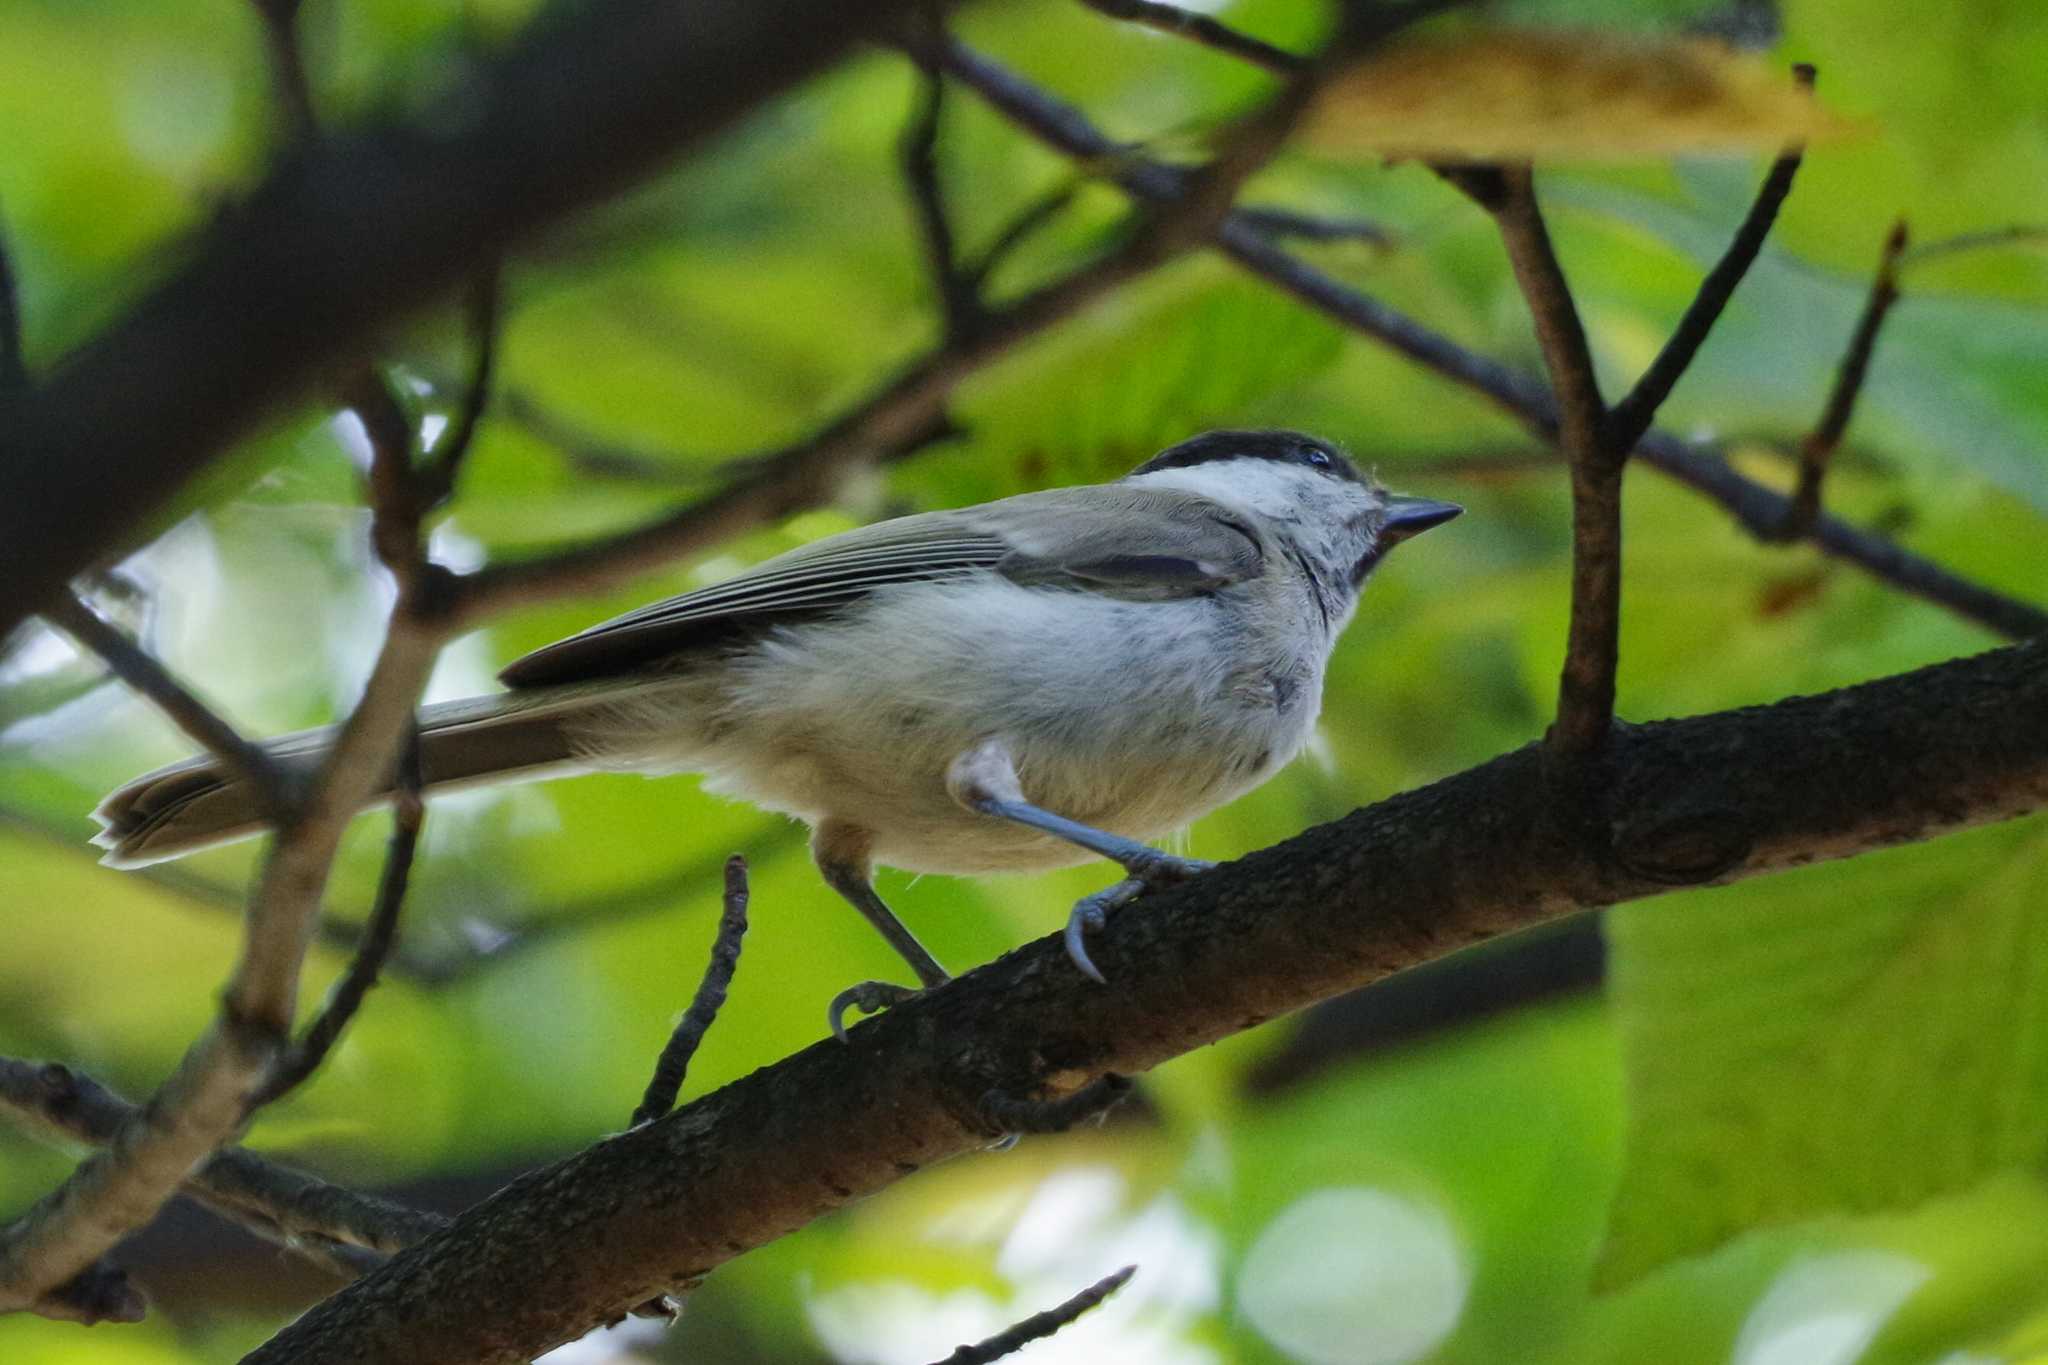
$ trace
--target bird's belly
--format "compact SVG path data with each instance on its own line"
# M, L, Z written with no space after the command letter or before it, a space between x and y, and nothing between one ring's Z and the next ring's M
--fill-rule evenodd
M1149 839L1170 833L1263 781L1299 751L1319 709L1320 661L1268 658L1256 651L1218 647L1214 609L1201 601L1144 604L984 585L878 595L862 620L841 629L800 628L773 635L723 666L712 688L716 723L671 733L661 755L624 766L703 772L707 789L815 823L834 818L869 830L878 862L912 871L957 874L1047 869L1084 863L1096 856L1063 840L963 808L947 793L946 770L961 752L999 738L1012 755L1026 800L1058 814L1126 837ZM1096 659L1076 641L1121 641L1117 656ZM917 649L877 655L874 639L916 640Z

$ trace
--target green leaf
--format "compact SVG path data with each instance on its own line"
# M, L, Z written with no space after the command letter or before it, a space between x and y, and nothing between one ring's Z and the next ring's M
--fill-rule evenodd
M1610 921L1610 989L1623 1044L1628 1130L1626 1156L1595 1281L1608 1289L1754 1228L1843 1213L1906 1207L2048 1155L2048 917L2039 913L2039 887L2048 871L2048 824L2037 821L1956 838L1937 850L1889 854L1759 884L1743 893L1691 893L1615 912Z

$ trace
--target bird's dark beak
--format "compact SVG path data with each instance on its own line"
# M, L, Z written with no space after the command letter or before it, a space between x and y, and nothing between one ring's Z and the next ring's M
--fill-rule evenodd
M1379 546L1383 548L1407 539L1440 525L1460 515L1464 509L1459 504L1420 498L1395 496L1388 499L1385 519L1379 537Z

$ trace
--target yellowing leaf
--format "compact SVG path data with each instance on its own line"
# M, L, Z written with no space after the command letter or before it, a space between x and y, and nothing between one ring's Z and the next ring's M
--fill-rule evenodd
M1708 39L1638 38L1589 31L1488 29L1402 40L1334 80L1321 96L1309 137L1325 148L1442 160L1620 159L1661 157L1680 153L1773 150L1791 142L1841 135L1851 126L1823 110L1787 71Z

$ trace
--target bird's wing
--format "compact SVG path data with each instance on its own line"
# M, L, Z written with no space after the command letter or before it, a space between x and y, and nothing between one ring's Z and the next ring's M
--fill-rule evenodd
M994 571L1019 581L1155 596L1211 590L1259 573L1263 562L1256 537L1243 523L1209 500L1187 493L1109 485L1085 501L1051 494L1029 494L978 507L902 517L835 535L773 558L722 582L648 605L525 655L499 674L507 686L526 687L596 679L631 672L740 628L844 604L888 586Z

